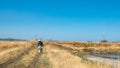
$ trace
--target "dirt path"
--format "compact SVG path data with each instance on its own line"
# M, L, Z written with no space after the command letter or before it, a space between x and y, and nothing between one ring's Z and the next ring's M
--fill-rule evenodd
M112 59L99 57L91 55L84 55L84 57L90 60L99 62L112 65L113 67L114 68L120 68L120 61L116 59Z
M38 66L39 57L42 55L36 54L31 63L27 68L37 68Z
M57 47L50 45L46 45L45 48L46 51L44 52L48 53L45 55L49 58L49 62L52 64L53 68L89 68L87 66L82 63L80 58L76 56L72 55L68 52L64 50L62 50Z

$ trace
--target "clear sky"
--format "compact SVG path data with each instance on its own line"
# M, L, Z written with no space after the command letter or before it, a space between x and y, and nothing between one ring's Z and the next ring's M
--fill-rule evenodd
M0 38L10 38L29 39L35 39L36 37L40 37L44 39L64 40L83 41L99 41L104 38L110 41L120 41L120 0L0 0Z

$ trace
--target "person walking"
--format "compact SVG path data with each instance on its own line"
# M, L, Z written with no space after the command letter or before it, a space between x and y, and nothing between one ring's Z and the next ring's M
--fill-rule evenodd
M42 52L43 42L40 40L38 40L38 52L41 53Z

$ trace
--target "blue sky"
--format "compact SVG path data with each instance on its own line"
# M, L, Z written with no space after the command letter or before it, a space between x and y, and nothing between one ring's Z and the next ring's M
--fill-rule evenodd
M35 39L36 37L40 37L44 39L66 40L81 41L99 41L104 38L110 41L120 41L120 30L119 32L120 26L120 1L118 0L0 0L0 38L11 38L30 39Z

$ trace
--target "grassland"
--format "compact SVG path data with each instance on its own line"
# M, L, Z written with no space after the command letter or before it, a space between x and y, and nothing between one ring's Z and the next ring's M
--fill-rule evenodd
M110 65L97 62L93 62L84 58L82 55L85 54L98 51L103 51L111 53L117 53L115 52L119 53L120 43L88 43L70 42L50 42L44 41L44 43L43 54L42 52L39 56L37 49L37 41L0 41L0 68L113 68ZM110 51L113 50L115 51Z
M120 54L120 43L112 43L108 42L104 43L100 43L88 42L59 42L55 43L65 47L74 49L75 51L75 49L81 51L82 54L82 52L84 53L87 52L85 53L89 52L87 53L94 52L100 52L113 53Z
M35 41L0 41L0 50L1 48L0 55L0 68L37 68L35 67L40 68L41 65L43 67L42 65L44 64L40 62L43 62L44 56L45 58L45 54L43 57L43 54L39 55L37 51L37 47L36 43L38 42ZM48 61L46 60L44 60L44 61ZM44 68L45 68L45 64L44 66Z

